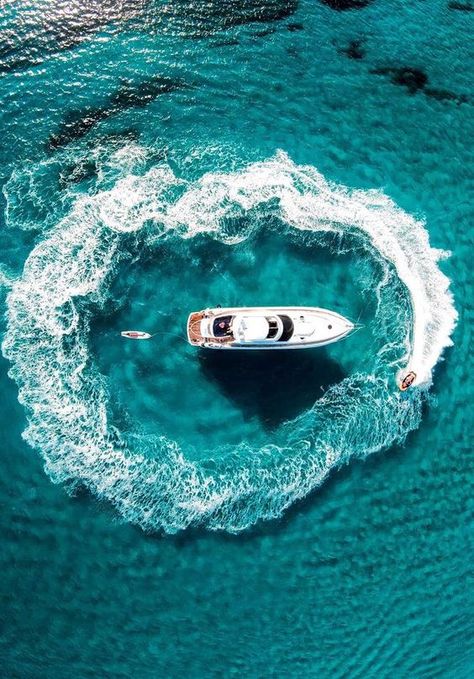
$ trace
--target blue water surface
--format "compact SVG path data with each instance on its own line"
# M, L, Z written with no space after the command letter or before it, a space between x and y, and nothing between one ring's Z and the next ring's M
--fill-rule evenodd
M471 2L379 0L252 0L209 2L141 0L78 2L28 0L3 4L0 14L0 179L3 191L0 219L1 389L1 675L7 677L401 677L471 677L473 671L472 388L472 213L473 139L472 40L474 9ZM216 305L316 305L334 309L364 324L356 336L323 350L246 356L194 351L184 340L188 312ZM126 342L119 332L130 327L158 333L150 342ZM417 387L402 395L396 383L408 368L417 372Z

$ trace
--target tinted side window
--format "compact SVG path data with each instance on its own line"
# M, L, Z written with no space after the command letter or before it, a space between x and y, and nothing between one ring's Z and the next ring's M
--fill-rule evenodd
M294 324L290 317L283 315L279 316L283 324L283 331L282 335L279 339L279 341L287 341L292 337L294 329Z

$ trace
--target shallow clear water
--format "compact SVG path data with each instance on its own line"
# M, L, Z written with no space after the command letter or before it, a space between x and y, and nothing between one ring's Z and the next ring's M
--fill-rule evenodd
M120 5L103 0L90 9L73 2L18 2L5 4L0 15L1 171L3 190L0 275L3 311L2 428L2 664L4 676L181 676L466 677L472 675L472 458L470 450L472 384L469 345L473 293L470 273L473 104L469 64L473 14L468 3L336 2L257 0L201 6L189 2L127 1ZM321 351L243 356L195 351L182 340L189 310L216 305L307 304L333 308L365 325L355 336ZM127 327L158 333L150 342L126 342L119 335ZM409 368L417 372L417 386L402 396L396 383Z

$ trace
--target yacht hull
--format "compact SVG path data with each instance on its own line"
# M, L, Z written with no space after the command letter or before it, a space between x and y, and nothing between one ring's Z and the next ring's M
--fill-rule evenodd
M321 347L342 340L355 330L355 326L352 322L336 312L316 307L220 307L191 313L188 318L187 329L188 341L193 346L212 349L229 350L283 350L313 348Z

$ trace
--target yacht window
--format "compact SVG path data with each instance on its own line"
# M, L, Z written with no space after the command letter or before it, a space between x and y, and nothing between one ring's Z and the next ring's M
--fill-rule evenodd
M214 319L213 324L213 333L214 337L218 338L228 336L231 334L231 324L233 317L231 316L221 316Z
M290 317L285 315L280 315L279 317L283 324L283 331L281 336L278 341L288 341L292 337L294 329L294 324Z
M267 339L274 339L276 336L278 332L278 324L277 320L273 317L267 318L267 319L269 326L269 328L267 336Z

